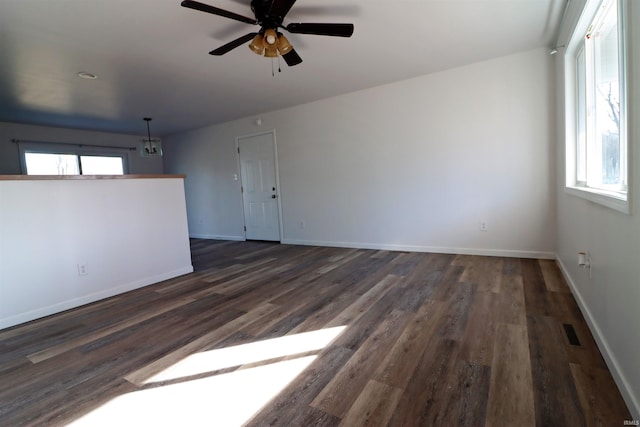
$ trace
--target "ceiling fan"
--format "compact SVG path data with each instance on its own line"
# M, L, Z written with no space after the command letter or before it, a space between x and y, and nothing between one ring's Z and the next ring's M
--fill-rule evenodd
M181 6L209 13L246 23L260 26L260 31L252 32L238 38L210 52L211 55L221 56L251 40L249 47L256 54L273 58L281 55L288 66L294 66L302 62L301 58L287 39L279 30L283 29L291 33L344 37L350 37L354 32L354 24L334 23L291 23L283 25L284 18L297 0L251 0L250 6L256 18L250 18L193 0L183 0Z

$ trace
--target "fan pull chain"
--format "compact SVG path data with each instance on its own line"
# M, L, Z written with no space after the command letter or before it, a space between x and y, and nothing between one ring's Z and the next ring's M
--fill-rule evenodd
M272 66L272 77L276 76L275 75L274 68L274 62L273 58L271 58Z
M278 55L278 70L279 74L281 72L281 68L280 55Z

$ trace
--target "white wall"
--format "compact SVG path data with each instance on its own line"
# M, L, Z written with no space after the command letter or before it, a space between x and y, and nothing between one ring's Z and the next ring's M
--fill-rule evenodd
M52 127L0 122L0 175L21 174L18 145L12 142L12 139L70 143L68 144L82 144L87 146L98 145L104 145L120 147L138 147L143 136L130 135ZM128 154L129 174L163 174L163 162L161 157L141 157L138 151L124 151ZM143 122L140 130L145 129Z
M185 174L185 191L187 199L187 211L190 235L193 237L229 239L242 239L243 233L242 199L240 192L240 182L232 180L234 174L240 175L237 165L234 125L232 129L221 127L210 127L163 139L165 170ZM236 129L240 134L247 131Z
M190 256L183 182L183 178L158 178L151 179L49 180L0 180L0 328L4 328L193 271ZM86 265L87 275L79 276L77 264Z
M631 86L629 127L631 151L630 164L632 173L630 181L632 208L632 215L626 215L613 210L564 193L564 121L558 127L558 224L557 257L606 360L626 401L634 419L640 419L640 321L637 316L640 306L640 209L640 85L640 25L640 1L628 1L630 30L628 49L631 67L628 79ZM564 87L563 82L563 55L558 55L556 60L558 88L558 108L562 109ZM577 266L578 251L589 251L591 255L591 278L588 271ZM581 1L572 2L572 7L568 14L575 21L585 1ZM563 35L569 36L571 28L564 28ZM561 109L559 117L563 117Z
M235 137L276 128L283 218L283 241L293 243L521 256L552 257L554 253L555 213L555 181L553 63L543 48L261 115L262 127L255 126L255 116L164 138L165 167L169 173L187 173L186 190L190 234L195 237L243 239L240 182L233 182L233 174L238 173ZM489 232L479 232L479 221L487 221Z

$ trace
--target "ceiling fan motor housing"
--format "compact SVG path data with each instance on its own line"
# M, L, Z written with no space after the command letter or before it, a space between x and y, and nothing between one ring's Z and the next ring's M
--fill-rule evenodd
M273 0L251 0L251 9L253 12L259 25L264 29L269 28L275 29L282 25L283 20L284 16L272 16L268 13L270 13L273 2Z

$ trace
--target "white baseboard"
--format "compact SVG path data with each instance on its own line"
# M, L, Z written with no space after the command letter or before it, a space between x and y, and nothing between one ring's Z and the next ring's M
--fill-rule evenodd
M556 261L575 298L602 355L631 413L633 419L640 420L640 403L638 399L635 395L631 386L622 373L618 362L614 354L611 350L605 337L584 300L578 288L559 257L556 257Z
M182 268L172 271L145 278L104 290L75 298L44 307L42 307L26 312L0 319L0 330L6 328L37 319L104 299L110 297L126 292L186 274L192 273L194 270L192 264Z
M219 235L199 234L195 233L197 234L190 234L190 238L206 239L211 240L220 240L241 241L245 241L246 239L242 236L233 236Z
M536 251L502 250L479 248L462 248L409 245L388 244L380 243L344 242L302 240L290 239L286 239L281 242L285 244L350 248L379 250L440 253L451 254L490 256L541 259L555 259L555 252Z

